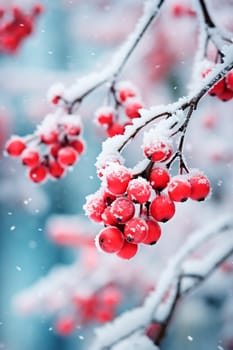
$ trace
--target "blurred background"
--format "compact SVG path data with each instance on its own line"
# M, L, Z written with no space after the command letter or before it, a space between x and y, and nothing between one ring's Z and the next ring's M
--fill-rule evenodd
M9 136L30 134L49 112L55 109L47 101L47 91L53 83L61 82L69 87L75 80L89 72L101 69L131 31L142 11L143 1L137 0L61 0L51 1L40 0L43 11L34 21L33 33L21 43L15 52L0 52L0 144L1 148L0 169L1 186L0 191L0 349L9 350L66 350L91 349L90 341L93 337L93 329L99 322L90 322L87 326L80 324L69 336L63 336L53 328L57 315L65 310L58 309L54 312L24 312L14 302L16 295L36 283L59 265L71 266L83 262L80 249L58 245L47 235L50 217L59 217L65 227L71 227L74 217L82 216L85 196L97 190L99 185L94 164L101 149L101 143L106 137L104 132L93 122L95 109L103 103L105 91L104 86L85 100L79 112L83 118L86 152L70 172L58 181L49 181L41 185L31 183L28 179L25 168L19 162L4 156L4 145ZM149 255L143 265L140 259L143 254L128 263L126 271L136 270L141 271L148 266L153 267L137 290L129 286L126 275L120 277L124 300L116 314L141 302L169 257L194 229L213 219L216 215L233 209L232 197L233 191L232 102L222 103L207 96L200 107L187 135L186 156L190 166L200 168L208 175L213 187L212 197L208 202L181 204L173 221L164 226L164 238ZM123 72L122 79L131 80L140 89L145 107L171 102L188 92L186 88L192 73L192 62L197 42L197 25L195 15L191 10L180 15L175 12L177 1L167 1L163 14L147 33ZM232 269L228 268L223 272L219 271L201 288L181 304L163 347L167 350L186 349L213 350L232 349L233 326L231 309L233 292ZM209 1L217 21L232 31L232 2L224 0L219 7L219 1ZM1 1L0 6L6 12L16 5L28 14L36 3L30 0ZM132 164L140 158L134 147L128 151ZM92 236L99 230L86 226ZM178 1L190 9L190 1ZM74 274L74 283L79 287L79 281ZM140 140L134 142L140 150ZM102 264L93 267L103 269ZM86 281L82 275L81 284ZM72 278L72 273L67 278Z

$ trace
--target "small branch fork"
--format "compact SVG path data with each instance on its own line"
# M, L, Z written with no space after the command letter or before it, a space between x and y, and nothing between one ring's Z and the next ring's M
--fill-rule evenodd
M100 329L96 330L97 335L92 348L94 350L110 350L122 341L130 338L133 334L144 333L147 326L154 322L158 322L161 327L154 340L154 345L160 345L165 336L167 330L179 301L184 295L198 286L210 276L212 272L228 258L233 254L233 239L232 235L233 223L232 215L225 216L192 235L171 260L168 264L167 268L163 271L161 279L156 284L156 288L147 298L144 302L143 306L135 309L122 315L111 324L108 324ZM210 253L202 258L197 266L194 270L190 271L186 265L190 261L190 257L204 245L219 235L224 235L223 246L219 247L219 243L215 245ZM181 286L185 277L191 279L192 283L185 287ZM161 315L160 308L165 306L165 311ZM169 297L165 297L169 290ZM122 327L123 324L127 324L127 327Z
M153 21L157 18L159 13L162 6L165 2L165 0L146 0L144 7L144 12L137 24L134 31L118 51L115 55L110 63L98 74L96 74L92 84L91 84L75 97L70 99L67 94L61 98L67 110L70 114L74 113L76 109L81 103L85 97L86 97L99 87L103 85L104 83L109 82L109 91L114 91L114 87L117 80L120 74L134 51L149 27ZM68 90L68 95L71 90L75 90L76 84Z

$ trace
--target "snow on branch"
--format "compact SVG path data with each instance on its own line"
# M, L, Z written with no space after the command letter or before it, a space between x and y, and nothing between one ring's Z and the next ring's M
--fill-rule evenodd
M127 143L135 137L139 132L142 129L147 125L157 119L165 117L170 119L169 123L172 127L172 124L177 125L183 118L183 114L181 112L191 108L193 112L196 108L199 101L209 90L213 86L227 74L233 67L233 47L224 48L225 59L223 63L217 64L213 70L203 79L199 81L198 88L189 95L185 97L180 98L175 102L167 105L153 106L149 109L140 109L141 118L137 118L133 120L133 124L126 127L126 132L122 135L117 135L104 141L102 145L102 151L97 159L97 165L104 162L104 160L112 157L119 158L120 156L120 151L125 147Z
M144 34L151 23L158 14L161 7L165 0L147 0L144 5L144 9L143 13L136 26L134 31L130 34L128 38L117 51L110 62L99 72L91 73L91 74L80 79L68 89L65 90L63 95L64 101L71 109L76 103L80 101L91 92L101 85L111 79L113 83L121 71ZM54 90L54 87L50 88Z
M213 238L214 236L219 235L226 231L231 230L230 232L232 235L233 219L232 215L227 216L225 215L214 222L199 230L191 236L173 258L169 262L160 279L156 284L156 288L146 299L143 305L131 311L125 312L124 314L102 328L96 330L96 338L93 343L92 350L106 350L113 349L114 345L140 331L144 330L152 321L156 319L156 313L161 311L160 306L165 295L170 287L174 286L174 281L180 280L184 274L188 276L188 271L186 263L190 256L204 244ZM224 260L233 252L233 239L231 235L229 239L225 237L227 241L219 250L215 249L206 260L202 261L201 269L202 273L200 275L200 269L193 270L192 273L198 274L200 280L205 278ZM171 298L170 300L169 307L163 311L164 319L168 315L173 303ZM173 293L173 302L174 296L178 293Z

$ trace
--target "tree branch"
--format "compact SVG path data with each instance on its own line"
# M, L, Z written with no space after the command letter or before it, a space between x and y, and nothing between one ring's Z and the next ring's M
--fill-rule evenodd
M156 317L156 313L163 300L164 296L172 284L174 280L178 279L180 275L187 272L185 269L185 264L190 256L204 244L210 240L215 236L220 234L225 231L233 228L233 220L232 215L221 217L220 219L193 234L171 260L168 264L167 268L164 270L161 279L156 284L156 290L149 295L142 306L124 314L102 328L96 330L96 338L92 347L93 350L108 350L123 339L125 339L135 333L146 328ZM222 262L233 249L233 240L231 236L225 247L227 247L227 256L226 252L220 251L225 254L219 256L217 253L217 261L213 259L206 269L206 276L216 268L218 261ZM121 325L126 325L125 327Z
M107 66L99 72L91 74L81 79L75 84L65 91L63 99L69 111L73 112L76 104L78 104L88 95L96 89L108 81L110 81L110 88L113 86L117 78L121 72L131 56L140 41L152 22L157 16L165 0L146 0L143 13L141 17L138 21L134 31L130 34L128 38L122 46L116 52L112 59Z

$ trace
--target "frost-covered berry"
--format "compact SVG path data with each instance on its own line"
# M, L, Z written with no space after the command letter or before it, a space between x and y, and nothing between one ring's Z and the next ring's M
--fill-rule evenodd
M125 106L125 114L131 119L137 118L140 117L139 109L143 108L142 107L142 103L134 99L128 99Z
M39 165L30 169L29 174L29 178L34 182L39 183L43 182L46 178L47 174L47 170L45 166L41 164L42 165Z
M148 228L147 236L145 238L142 243L150 245L154 245L159 239L161 235L161 229L158 223L155 221L151 219L147 219L146 221Z
M70 166L74 164L76 162L77 158L77 152L74 150L75 149L69 146L67 146L62 148L58 151L58 161L61 165L66 166Z
M165 222L172 218L175 213L175 207L174 203L168 196L164 195L159 195L161 196L157 196L151 203L150 208L150 213L153 218L158 221Z
M117 254L117 256L123 259L129 259L133 258L136 254L138 250L138 245L136 244L130 243L126 241L124 241L123 247L121 249Z
M140 243L144 241L146 239L148 231L148 227L146 222L144 219L140 218L132 218L125 224L124 231L124 237L125 235L127 241L133 243Z
M26 147L26 145L24 141L22 139L18 138L13 138L9 140L6 145L6 150L9 155L13 157L17 157L20 156Z
M50 131L52 132L41 134L40 136L41 142L47 144L52 144L57 142L58 140L58 135L57 131Z
M191 191L190 198L194 200L201 201L203 201L208 195L210 191L210 185L209 181L205 175L199 174L192 176L189 180L189 181L191 185Z
M156 141L147 145L145 145L144 150L144 154L150 159L155 162L162 162L167 160L171 157L173 150L170 143L166 143L154 140Z
M35 167L39 162L40 158L38 151L30 149L25 149L22 154L21 157L22 163L27 166L31 167Z
M225 81L226 80L222 79L216 83L209 91L209 94L214 96L215 95L219 96L224 90L225 88Z
M125 197L118 197L111 205L111 212L114 217L118 223L124 224L134 216L135 210L134 203L133 205L132 201Z
M105 225L110 225L112 226L117 225L117 221L113 214L111 210L111 207L109 206L107 207L106 207L101 215L101 218L102 220Z
M84 210L87 216L92 220L96 222L100 222L102 221L102 217L101 217L105 209L105 202L101 195L98 192L94 194L87 196L85 205L84 206Z
M172 179L168 186L168 192L169 196L172 201L182 202L186 201L189 197L191 193L191 187L190 183L187 178L183 178L179 177L181 178L176 178Z
M97 122L102 125L111 125L113 123L115 114L114 109L110 106L103 106L98 109L95 114Z
M109 191L116 195L124 194L126 190L129 182L131 178L132 177L130 172L127 168L122 165L115 163L111 163L106 169L106 177L107 187Z
M149 180L152 187L156 190L161 191L166 188L166 187L170 180L170 176L168 172L165 168L157 167L153 169L152 170L150 174L149 179Z
M119 251L123 246L124 242L124 238L122 232L117 228L113 226L108 226L100 231L96 238L96 243L104 252L109 253L115 253Z
M117 97L118 101L121 103L123 103L129 98L135 97L137 95L137 91L135 87L131 82L127 81L121 81L123 82L119 82L116 87Z
M51 177L55 178L59 179L58 178L62 177L63 173L64 175L65 170L58 162L54 160L54 161L49 162L48 169L49 173L51 176Z
M112 137L116 135L120 135L124 134L125 128L124 126L118 123L114 123L107 128L107 133L108 137Z
M130 180L128 184L127 191L128 198L138 203L142 204L146 203L149 199L151 194L151 187L148 181L145 179L141 177L138 177L138 178Z
M67 135L72 136L78 136L80 134L81 130L81 126L79 125L65 124L64 127L64 129Z

